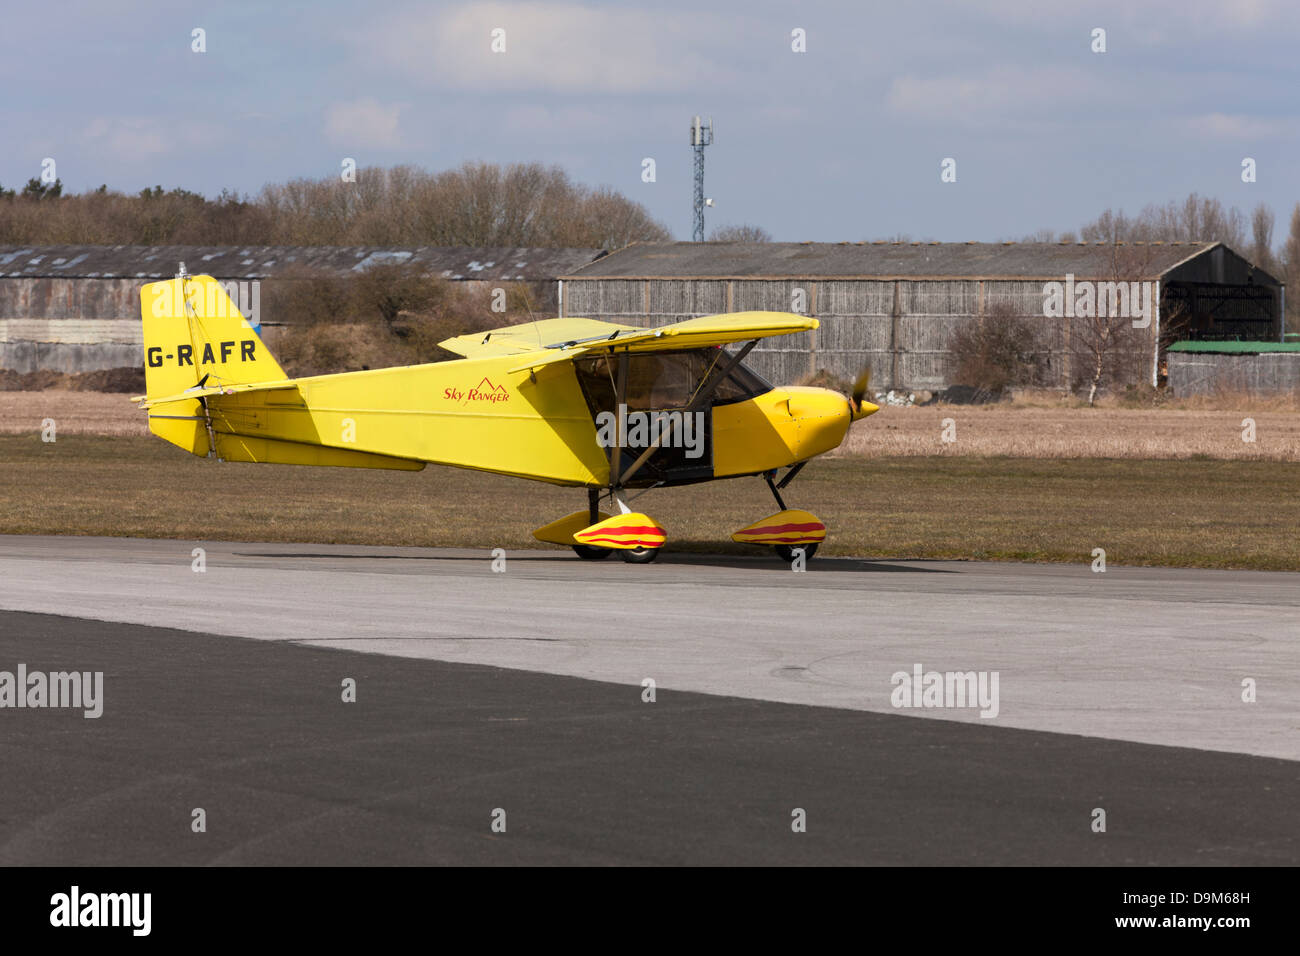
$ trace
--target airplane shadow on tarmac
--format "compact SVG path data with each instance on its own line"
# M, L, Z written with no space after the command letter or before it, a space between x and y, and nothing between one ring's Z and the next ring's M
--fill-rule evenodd
M923 559L896 559L832 557L815 558L807 563L807 571L860 572L872 573L889 572L946 574L961 573L955 568L943 568L915 565ZM655 560L656 565L689 565L716 568L753 569L757 565L762 569L785 570L785 563L771 555L734 555L681 552L667 552ZM481 562L486 559L484 555L463 553L430 555L317 553L309 552L232 552L238 557L353 560L447 561ZM559 562L583 566L594 563L560 551L512 551L507 553L510 561L550 564ZM926 564L932 565L939 562L927 559Z

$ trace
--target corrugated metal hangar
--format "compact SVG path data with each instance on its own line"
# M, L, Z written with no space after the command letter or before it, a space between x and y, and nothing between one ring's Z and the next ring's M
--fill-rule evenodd
M1050 283L1091 280L1099 286L1118 279L1160 282L1150 325L1138 338L1140 379L1156 381L1168 344L1178 340L1281 340L1284 287L1275 279L1220 243L1050 244L988 243L677 243L636 244L609 255L595 249L111 246L0 247L0 367L22 372L46 369L73 372L140 365L139 289L142 283L172 276L183 261L188 271L234 281L354 275L373 265L404 263L431 275L469 282L558 281L558 313L653 327L700 315L749 310L798 311L820 319L817 331L764 341L750 355L754 368L774 383L795 382L821 369L849 380L869 361L878 388L939 389L951 383L950 337L960 326L1000 310L1031 319L1054 386L1067 388L1078 370L1079 317L1046 315L1045 294Z
M1221 392L1265 394L1300 390L1300 342L1184 341L1170 346L1168 353L1168 385L1174 396L1209 395Z
M818 331L761 342L750 355L750 363L770 381L790 383L821 369L850 381L868 361L877 387L936 389L950 385L949 339L961 323L973 321L999 306L1040 323L1038 337L1058 388L1072 382L1071 317L1045 317L1045 287L1072 278L1103 283L1117 279L1159 282L1158 308L1142 338L1143 367L1155 381L1164 348L1173 339L1281 339L1284 291L1278 281L1220 243L1049 244L1007 243L679 243L630 245L561 278L560 306L566 316L602 317L632 325L655 326L713 313L749 310L802 311L821 320ZM1178 315L1177 328L1170 328L1169 315Z
M553 281L557 276L576 269L602 254L601 250L431 247L396 248L350 247L60 246L24 247L0 247L0 367L26 373L42 369L72 372L141 366L140 287L144 283L173 277L183 261L188 272L236 282L315 276L344 277L378 265L408 265L427 274L465 282Z

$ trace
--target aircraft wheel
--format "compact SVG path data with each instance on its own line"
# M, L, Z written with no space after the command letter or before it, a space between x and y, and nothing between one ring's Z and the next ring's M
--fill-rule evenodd
M775 551L778 557L784 562L789 563L793 562L795 557L794 552L796 548L802 548L805 560L809 560L816 554L818 547L818 543L812 543L803 545L775 545Z
M620 555L625 562L636 564L647 564L653 562L656 558L660 550L659 548L640 548L636 549L619 549Z
M573 549L580 558L586 560L602 560L608 557L612 553L612 549L583 545L574 545Z

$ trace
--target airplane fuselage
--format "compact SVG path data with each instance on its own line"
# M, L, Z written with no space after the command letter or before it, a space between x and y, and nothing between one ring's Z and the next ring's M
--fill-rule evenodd
M609 486L611 449L596 425L599 413L570 362L511 373L515 358L503 356L291 379L273 389L212 396L207 401L217 456L228 460L277 461L285 443L310 445L350 452L474 469L573 486ZM655 458L628 485L675 484L758 473L802 461L839 446L851 420L845 397L822 388L771 388L702 408L708 440L704 453L693 458L681 455L683 468L654 470ZM623 464L644 449L634 445L621 448ZM673 458L672 435L656 456Z

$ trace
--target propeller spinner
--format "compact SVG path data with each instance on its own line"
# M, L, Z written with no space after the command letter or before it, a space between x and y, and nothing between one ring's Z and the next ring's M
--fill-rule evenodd
M854 384L850 401L851 419L855 421L877 411L879 407L872 403L863 401L869 386L871 374L870 364L866 364Z

